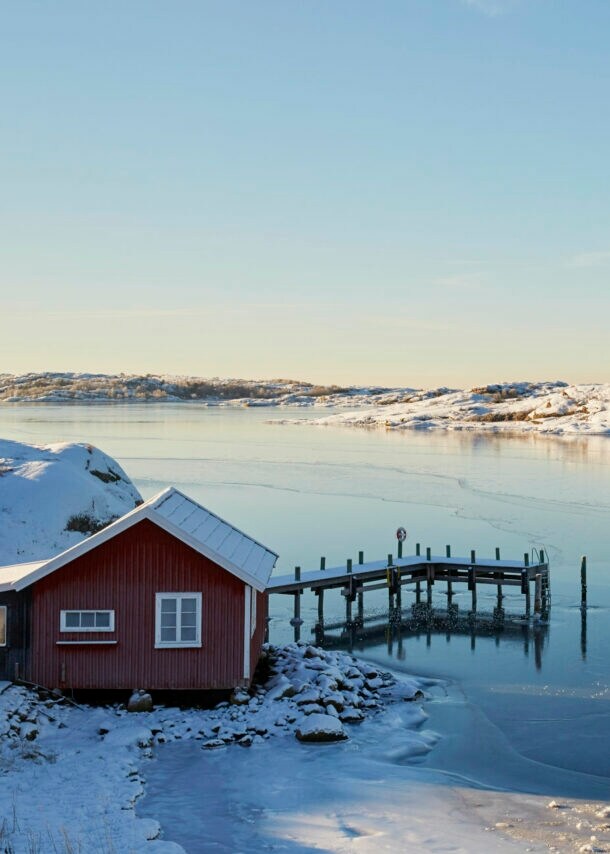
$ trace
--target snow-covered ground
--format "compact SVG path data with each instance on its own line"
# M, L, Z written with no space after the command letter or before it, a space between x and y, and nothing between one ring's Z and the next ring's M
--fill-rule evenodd
M426 700L443 692L443 683L412 677L397 677L340 652L325 651L303 644L268 649L270 668L265 682L210 710L161 707L134 715L119 707L78 707L10 685L0 695L0 849L14 854L88 852L99 854L169 854L289 852L461 852L465 854L522 851L610 851L610 809L607 804L486 790L464 776L444 774L420 762L433 754L440 736L430 729ZM316 731L321 744L300 741L306 731Z
M142 501L140 494L117 462L100 450L89 445L68 443L39 446L0 439L0 565L45 559L70 547L112 520L125 514Z
M135 805L143 793L148 764L167 744L188 742L188 751L222 752L225 773L231 776L233 760L247 748L254 753L268 742L271 748L260 755L265 757L267 780L258 779L258 787L268 785L285 743L304 740L349 742L352 731L367 717L381 717L384 709L393 704L401 707L404 755L421 755L432 748L437 736L421 728L427 717L420 704L427 682L413 678L398 680L343 653L326 652L307 645L291 645L282 649L267 649L268 673L266 684L238 693L212 710L167 708L133 714L120 707L80 707L49 697L43 699L19 686L6 687L0 698L0 849L21 854L36 852L162 852L166 854L184 850L174 843L160 840L161 827L154 819L136 817ZM328 749L328 744L301 744L302 751ZM193 781L185 778L179 783L185 791L193 787ZM211 849L203 845L192 852Z
M321 425L345 425L363 427L380 427L393 430L408 429L434 429L497 432L532 432L557 435L610 435L610 383L571 385L559 382L549 383L507 383L464 391L439 390L416 392L407 400L400 403L338 413L305 423Z

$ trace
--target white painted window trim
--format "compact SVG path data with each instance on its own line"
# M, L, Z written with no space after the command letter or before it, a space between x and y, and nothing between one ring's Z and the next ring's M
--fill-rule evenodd
M250 619L251 623L250 630L250 637L252 638L256 630L257 614L257 591L253 588L251 588L251 612Z
M244 669L243 678L250 681L250 653L251 635L250 631L251 617L251 604L252 588L248 585L244 585L244 648L243 652L244 660Z
M115 631L115 611L110 609L79 609L76 608L72 609L60 610L60 632L70 632L106 633ZM91 626L86 627L80 626L78 627L66 626L66 615L69 613L77 613L82 614L87 613L106 613L110 615L109 626L105 627Z
M7 624L8 618L8 607L5 605L0 606L0 611L4 612L4 639L0 639L0 647L7 647L8 632L8 628Z
M202 592L157 592L155 595L155 648L159 649L170 648L201 648L202 644ZM196 641L172 641L170 642L161 640L161 603L163 599L171 599L180 600L194 598L196 601Z

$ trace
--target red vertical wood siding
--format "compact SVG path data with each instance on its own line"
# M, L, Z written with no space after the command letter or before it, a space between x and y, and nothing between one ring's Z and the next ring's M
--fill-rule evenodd
M30 675L31 680L49 687L82 688L133 688L182 690L232 688L243 683L244 618L245 584L149 521L144 520L35 584L32 605L32 649ZM155 649L155 596L156 592L202 592L202 648ZM60 632L60 613L62 609L113 609L115 613L115 632L83 633ZM257 630L252 641L252 670L260 653L266 615L265 594L259 594ZM116 640L116 645L101 646L93 645L66 646L56 645L59 640Z

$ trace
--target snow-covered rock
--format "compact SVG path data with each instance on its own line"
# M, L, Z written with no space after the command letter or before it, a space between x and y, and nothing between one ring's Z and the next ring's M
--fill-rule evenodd
M379 401L359 399L359 408L317 419L297 422L306 424L375 427L394 430L409 429L441 429L482 432L532 432L556 435L610 435L610 383L569 385L565 381L549 382L519 382L495 384L468 390L439 389L415 392L390 405L379 405Z
M300 723L296 731L296 736L300 741L307 742L324 742L344 740L348 737L342 723L338 718L328 714L311 714L303 719Z
M0 439L0 565L46 559L72 546L108 523L130 511L142 501L140 494L118 463L100 450L90 445L74 443L51 444L44 446L31 445Z

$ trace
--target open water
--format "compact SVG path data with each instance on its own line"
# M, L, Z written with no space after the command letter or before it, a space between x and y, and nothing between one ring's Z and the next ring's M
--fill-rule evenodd
M366 559L382 558L396 548L395 531L400 524L409 531L404 553L412 552L416 541L440 554L449 543L454 554L492 555L497 545L505 558L518 558L533 548L545 547L552 567L552 609L548 627L519 627L492 634L383 630L383 609L388 603L381 592L366 599L367 614L378 613L380 632L370 640L348 639L337 629L330 642L353 644L354 651L389 668L443 677L464 694L485 722L524 761L514 770L513 785L527 791L534 761L539 770L553 765L573 774L570 793L600 798L610 783L610 440L606 438L562 440L537 436L513 437L475 434L410 431L402 433L268 423L270 418L315 417L320 411L210 408L195 405L18 405L0 407L0 436L28 442L83 441L95 444L118 459L145 497L172 483L280 553L277 573L318 567L322 553L331 567L364 550ZM291 599L275 596L271 602L271 641L290 639ZM464 767L465 758L449 739L426 760L452 770ZM589 607L584 618L580 612L580 555L589 557ZM316 601L304 596L302 638L311 637ZM340 619L345 606L337 591L326 596L327 617ZM443 732L451 732L451 709L440 706L432 719ZM506 611L519 615L524 605L516 593L505 600ZM455 598L461 610L468 611L469 595L466 591ZM481 610L494 607L491 595L478 598ZM439 584L433 593L439 609L444 601ZM478 749L493 750L493 739L485 738ZM407 617L412 594L402 595Z

